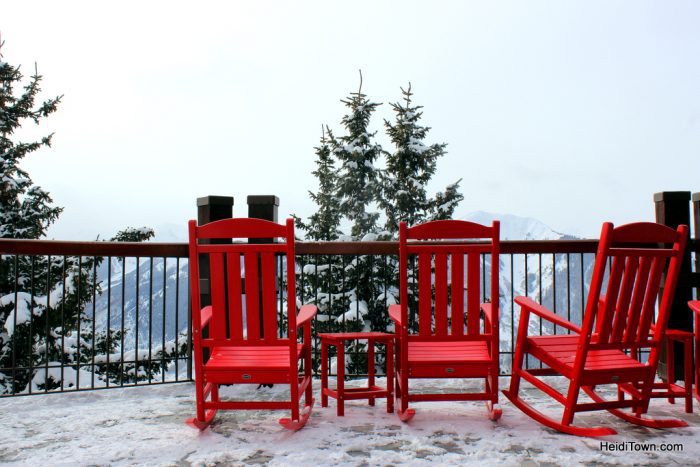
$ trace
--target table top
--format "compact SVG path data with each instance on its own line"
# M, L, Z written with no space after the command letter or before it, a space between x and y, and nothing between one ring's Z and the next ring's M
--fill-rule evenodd
M377 332L346 332L344 333L319 333L318 336L323 340L341 340L364 339L372 338L373 339L383 339L392 338L396 335L391 333Z

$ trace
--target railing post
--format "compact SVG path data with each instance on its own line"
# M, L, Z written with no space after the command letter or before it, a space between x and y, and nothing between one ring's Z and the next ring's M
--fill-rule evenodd
M233 217L233 210L234 198L226 196L213 196L209 196L197 198L198 225ZM200 255L200 303L202 307L211 305L209 259L208 255ZM230 239L214 239L212 240L202 240L203 243L231 243ZM192 370L192 352L189 352L188 365L188 376L191 380ZM189 347L191 350L191 322L189 322L188 331L188 337ZM204 349L204 361L208 360L209 354L209 349ZM203 331L203 337L208 337L208 330ZM188 317L191 321L191 312Z
M208 196L197 198L198 225L204 224L218 220L232 218L233 214L233 210L234 198L226 196ZM211 300L209 282L209 272L208 255L202 255L200 259L200 300L203 307L211 304ZM230 243L230 240L224 239L216 239L212 240L203 240L202 243Z
M267 220L274 222L278 222L278 214L279 198L274 195L250 195L247 197L248 211L248 217ZM258 298L260 317L260 336L264 335L263 305L262 300L262 287L259 287L258 294ZM248 243L272 243L273 239L261 238L251 238ZM262 272L259 259L258 270L258 284L262 284ZM275 280L276 287L279 281Z
M698 247L700 246L700 192L692 193L692 208L694 221L693 224L693 232L695 255L695 272L692 276L691 288L696 288L696 298L700 298L700 252Z
M690 248L686 248L670 313L668 324L668 329L677 329L692 332L692 316L687 303L693 297L689 282L691 272L690 257ZM681 224L690 225L690 215L689 202L691 198L689 191L668 191L654 194L656 222L674 228ZM675 374L679 379L683 373L684 352L681 343L675 341L674 354ZM658 370L659 375L666 379L667 371L666 353L663 349Z
M248 211L248 217L267 220L274 222L278 222L278 214L279 198L274 195L250 195L247 197ZM249 243L271 243L272 239L249 239Z

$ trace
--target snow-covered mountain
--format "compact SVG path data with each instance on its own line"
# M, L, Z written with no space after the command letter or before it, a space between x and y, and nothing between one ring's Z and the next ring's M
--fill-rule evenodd
M490 225L493 220L500 220L500 236L501 240L556 240L564 238L574 238L555 231L540 221L530 218L517 216L509 214L501 214L482 211L473 211L463 215L460 219L485 225Z
M512 301L514 297L522 295L529 296L546 307L576 323L580 323L584 302L592 272L594 258L592 254L523 254L506 255L502 254L500 258L500 272L501 352L512 352L512 345L515 339L520 313L519 306ZM575 239L576 237L558 232L535 219L506 214L499 214L480 211L476 211L462 215L461 219L488 225L495 219L500 220L501 240L554 240ZM529 328L531 333L551 333L555 330L546 322L542 323L536 318L531 318ZM502 358L502 365L509 371L510 355L506 354Z
M121 329L122 322L125 330L124 341L124 350L131 350L135 348L138 334L138 347L142 349L150 347L154 349L166 342L174 339L177 332L181 332L187 330L188 308L188 273L187 262L184 258L178 262L172 257L163 262L163 258L139 258L137 267L137 258L126 258L125 262L118 258L112 257L109 265L105 259L98 272L102 293L96 297L96 310L95 321L97 330L106 330L108 321L112 330ZM90 304L85 312L92 315L92 308Z

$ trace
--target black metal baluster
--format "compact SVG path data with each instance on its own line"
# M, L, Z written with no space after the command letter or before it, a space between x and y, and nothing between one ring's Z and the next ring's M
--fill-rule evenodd
M36 256L32 255L31 257L30 270L31 277L30 278L30 310L29 333L30 337L34 335L34 316L35 282L34 284ZM28 343L28 351L30 356L29 361L29 382L27 386L29 394L32 394L32 386L31 382L34 375L34 343L32 339Z
M65 293L66 285L66 258L65 254L62 258L62 286L61 297L62 295L61 304L61 352L60 357L58 360L60 364L60 375L61 379L60 388L60 392L64 391L64 375L65 353L65 305L66 297Z
M140 257L136 257L135 282L135 327L134 338L135 342L133 363L134 367L134 384L138 386L139 380L139 334L140 292Z
M77 286L77 291L78 303L76 312L77 314L77 346L75 362L76 364L76 390L80 390L80 377L81 341L82 313L81 288L83 257L78 255Z
M52 260L51 255L48 255L47 268L46 300L46 305L44 314L45 320L45 384L44 393L48 392L49 368L49 340L50 334L49 317L51 282L51 264Z
M93 277L92 283L93 287L92 294L92 338L91 359L92 363L91 374L91 388L95 389L95 361L96 329L96 294L98 285L97 280L97 257L93 257Z
M552 310L556 315L557 311L557 301L556 278L556 253L552 253L552 281L553 301ZM557 326L558 325L554 324L553 329L553 334L557 335Z
M179 286L180 274L180 258L176 256L175 291L175 334L174 338L175 346L175 357L174 361L175 365L175 382L179 381L179 362L180 358L179 347L179 296L180 290Z
M19 303L19 286L18 255L14 255L14 297L14 317L12 329L12 334L15 335L17 326L17 318ZM12 339L12 394L15 394L15 389L17 381L17 374L16 370L17 364L17 358L16 339Z
M160 361L161 369L161 375L162 381L160 382L165 382L166 378L166 367L167 365L165 344L166 324L166 319L167 311L166 307L167 301L167 257L162 257L163 265L163 288L162 295L163 299L162 314L162 332L161 363Z
M111 280L112 274L111 269L112 257L108 255L107 260L107 290L108 288L107 297L107 344L106 367L106 386L109 387L110 385L110 364L111 342L111 295L112 297L111 288Z
M153 310L153 257L149 257L149 329L148 336L149 334L148 359L148 367L147 365L148 381L150 385L152 382L152 332Z
M120 345L120 372L119 379L121 388L124 386L125 373L124 356L125 313L126 309L125 307L126 269L126 257L122 257L121 292L121 322Z

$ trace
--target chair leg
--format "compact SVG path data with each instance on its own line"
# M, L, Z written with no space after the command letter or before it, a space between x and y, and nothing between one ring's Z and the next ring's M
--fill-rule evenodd
M345 353L344 342L340 342L337 347L337 382L336 386L337 398L337 416L344 416L344 390L345 368Z
M485 379L486 392L491 393L491 400L487 401L486 405L489 419L495 421L501 418L502 414L502 410L498 402L499 385L498 384L498 374L492 374Z
M386 346L386 371L387 389L388 393L387 398L387 413L394 413L394 376L393 353L393 343L390 341L385 344Z
M186 424L202 431L210 425L216 415L217 409L212 409L206 411L204 407L205 398L205 392L204 383L200 380L195 381L196 405L196 418L186 419ZM213 385L211 390L212 400L218 401L218 385ZM216 393L216 399L213 398Z
M512 397L517 399L519 390L521 377L520 372L522 368L526 352L525 349L527 334L527 327L529 323L529 312L521 308L521 315L519 321L519 327L515 350L515 354L513 359L509 392L510 394L509 399Z
M409 392L407 370L405 367L400 374L400 383L401 390L400 407L397 413L402 422L406 422L410 421L415 415L415 410L408 407Z
M562 418L562 424L566 426L571 425L573 421L575 413L575 407L577 403L580 391L580 386L578 381L574 380L569 382L570 383L565 406Z
M408 398L409 394L408 387L408 373L407 362L404 362L401 357L402 345L407 345L404 343L397 339L395 347L396 351L396 357L395 361L396 369L396 377L395 382L396 400L398 407L396 407L396 411L401 421L406 422L410 420L415 414L415 409L408 409Z
M368 339L368 351L367 355L368 363L368 386L370 389L375 386L375 366L374 357L375 359L374 350L374 339ZM375 406L375 398L370 396L369 399L369 406Z
M280 418L277 422L285 428L293 431L297 431L305 426L309 418L315 401L312 396L311 387L311 365L309 361L310 353L310 344L306 350L308 354L304 356L304 375L301 380L303 383L307 384L305 391L305 404L301 412L299 409L299 403L301 395L299 393L300 384L297 370L297 377L293 377L290 385L291 407L292 418Z
M205 410L204 405L205 401L204 390L204 383L200 380L196 382L196 419L200 422L204 422L205 418Z
M675 383L675 364L674 345L674 341L669 338L666 339L667 349L667 366L666 364L667 372L667 382L669 385L670 390L670 385ZM668 403L675 404L675 397L668 397Z
M693 379L692 376L692 346L690 340L686 340L684 343L684 366L685 406L685 413L693 413L692 390Z
M309 340L308 346L306 350L306 354L304 364L304 372L305 378L308 378L308 384L305 391L305 406L309 406L313 404L312 372L312 366L311 343Z
M322 340L321 347L321 407L328 407L328 396L325 391L328 387L328 348L326 340Z

